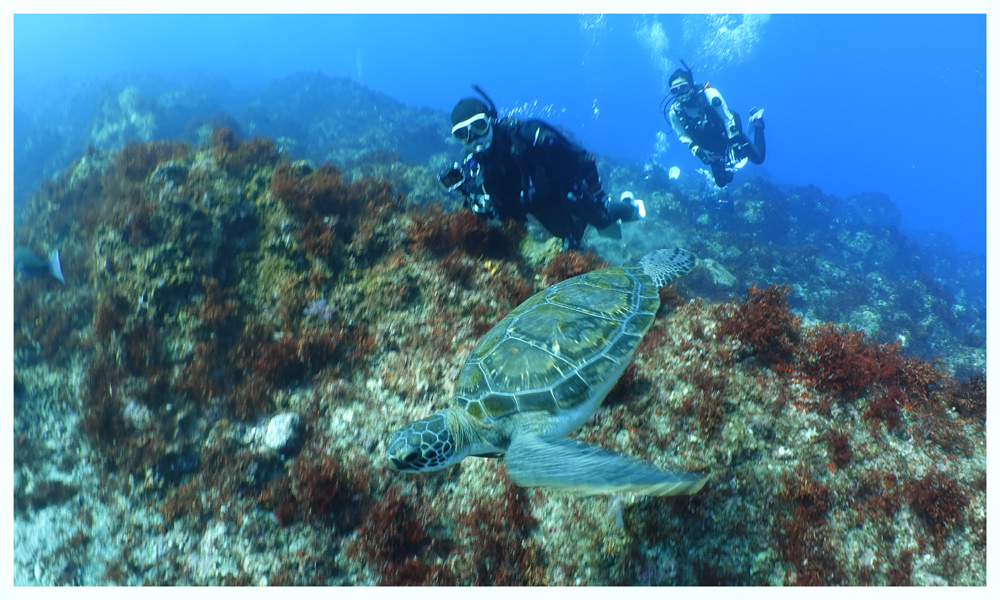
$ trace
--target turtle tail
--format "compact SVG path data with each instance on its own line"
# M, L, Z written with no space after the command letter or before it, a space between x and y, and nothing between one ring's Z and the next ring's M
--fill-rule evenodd
M520 435L515 437L504 457L508 473L517 485L524 487L548 487L586 495L624 493L628 492L651 496L691 495L699 491L708 479L705 474L687 471L665 472L651 464L638 461L578 441L560 438L545 438L534 435Z
M686 274L692 270L697 260L697 256L693 253L684 249L678 247L674 248L655 250L642 258L639 262L639 266L645 274L653 280L657 288L661 288L669 282Z

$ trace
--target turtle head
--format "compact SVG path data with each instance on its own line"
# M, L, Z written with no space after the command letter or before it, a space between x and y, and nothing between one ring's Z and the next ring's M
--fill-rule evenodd
M442 469L461 460L465 455L456 453L456 440L449 429L446 415L447 411L440 411L429 417L411 423L393 433L390 440L387 455L391 467L398 472L413 473Z

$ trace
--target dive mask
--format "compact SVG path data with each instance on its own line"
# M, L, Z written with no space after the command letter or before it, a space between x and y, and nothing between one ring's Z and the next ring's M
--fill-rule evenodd
M478 138L486 135L490 129L490 124L486 113L478 113L470 118L453 125L452 134L461 142L467 145L474 141Z
M688 82L684 81L675 85L670 88L670 93L676 97L685 95L691 90L691 86Z

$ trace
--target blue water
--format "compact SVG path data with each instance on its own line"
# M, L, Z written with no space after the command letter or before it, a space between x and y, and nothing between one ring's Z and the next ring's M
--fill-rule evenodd
M507 112L538 116L566 126L591 151L622 159L644 159L655 152L656 132L666 132L669 144L661 160L688 170L701 166L675 139L656 107L666 91L665 79L683 57L694 69L697 82L710 81L744 117L754 105L766 108L768 157L763 165L745 167L747 174L765 174L779 184L816 185L825 192L843 196L870 191L886 193L901 208L904 229L943 231L954 238L958 249L981 253L986 249L986 15L696 16L575 15L441 16L350 15L346 16L66 16L14 15L14 105L40 119L30 108L40 95L73 81L104 78L121 73L152 73L181 77L203 74L220 76L246 90L303 70L347 77L408 104L449 111L475 81Z

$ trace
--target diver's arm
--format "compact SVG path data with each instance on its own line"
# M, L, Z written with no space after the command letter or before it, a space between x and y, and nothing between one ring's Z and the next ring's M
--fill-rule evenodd
M721 94L715 88L707 88L704 92L709 103L716 112L726 127L727 136L731 139L738 137L740 133L736 127L735 119L729 110L725 101Z
M694 156L700 160L704 164L710 164L712 161L711 157L704 149L697 145L688 133L685 127L672 109L669 114L672 127L677 134L679 140L687 146Z
M681 121L677 116L674 110L669 110L669 117L671 126L678 137L678 139L694 152L692 139L688 134L685 127Z

